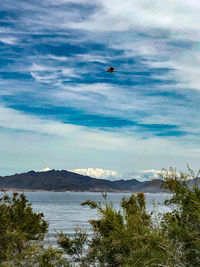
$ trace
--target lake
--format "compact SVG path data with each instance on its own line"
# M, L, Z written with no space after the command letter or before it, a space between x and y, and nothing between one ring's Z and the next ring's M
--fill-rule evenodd
M95 210L91 210L88 206L81 206L80 203L88 199L98 201L103 201L101 193L85 192L24 192L28 199L32 204L34 211L39 212L44 212L45 218L49 223L49 239L52 244L56 246L56 241L55 237L56 233L61 231L70 235L72 235L76 226L79 226L85 229L90 233L90 228L88 220L92 218L97 218L97 214ZM169 195L165 193L157 193L153 194L146 194L147 209L150 213L154 207L153 202L157 203L156 204L156 210L162 213L168 210L163 204L164 201ZM122 197L128 197L132 194L128 193L108 193L107 196L108 201L112 201L115 208L119 209Z

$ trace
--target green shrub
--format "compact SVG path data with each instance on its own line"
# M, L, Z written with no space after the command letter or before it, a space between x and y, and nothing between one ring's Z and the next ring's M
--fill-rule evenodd
M200 191L198 187L198 181L195 176L193 171L189 169L187 173L180 172L182 173L177 174L175 170L171 169L170 172L164 172L162 176L164 180L163 187L169 191L172 195L172 198L164 203L169 206L170 205L174 207L173 211L169 213L164 214L162 224L163 231L166 233L180 252L181 261L184 263L184 266L200 266Z
M80 241L81 246L87 245L88 249L84 256L78 260L81 266L95 266L95 264L101 266L149 266L155 266L159 264L169 264L166 266L175 266L176 260L173 254L175 254L175 249L170 242L170 241L158 227L153 227L151 216L146 212L145 203L145 197L143 193L139 193L136 195L132 195L129 199L123 198L121 203L122 211L117 211L113 208L112 203L108 203L104 195L105 201L104 205L89 200L81 204L83 205L87 205L94 209L97 209L100 218L96 220L90 220L90 223L93 229L93 234L92 239L86 239L84 244ZM71 239L67 236L62 235L58 242L67 253L74 244L74 239ZM74 248L73 250L76 255L76 251ZM75 243L79 243L77 239Z
M79 262L79 266L95 266L124 267L161 266L176 267L187 266L200 266L200 191L197 184L187 182L191 178L195 178L194 173L190 170L186 173L177 173L173 168L168 172L164 170L162 174L163 182L163 188L167 191L172 194L170 199L165 202L166 205L173 205L173 211L162 215L160 222L156 223L152 214L147 213L144 193L133 194L130 198L123 198L121 202L121 210L118 211L114 209L112 203L108 203L105 194L103 194L104 199L104 203L88 200L81 204L86 205L93 209L97 210L99 217L98 219L89 221L93 231L92 237L88 238L86 234L80 229L73 239L66 235L58 235L58 242L67 254L71 256L73 261Z
M66 261L62 257L63 253L61 251L51 248L44 248L44 244L43 241L48 229L48 223L44 219L44 215L41 213L37 213L33 212L31 205L26 198L24 194L13 193L10 197L7 193L3 193L2 197L0 199L0 267L12 267L16 266L31 267L33 266L38 267L69 266Z

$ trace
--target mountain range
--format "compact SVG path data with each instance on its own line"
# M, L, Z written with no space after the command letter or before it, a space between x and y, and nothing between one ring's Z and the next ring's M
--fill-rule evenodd
M68 171L64 170L53 170L55 169L43 172L30 171L26 173L16 174L8 176L0 176L0 189L9 190L36 190L69 191L80 191L103 192L136 192L140 191L153 193L163 191L160 187L162 180L152 180L141 182L135 179L129 180L119 180L113 181L102 179L93 178Z

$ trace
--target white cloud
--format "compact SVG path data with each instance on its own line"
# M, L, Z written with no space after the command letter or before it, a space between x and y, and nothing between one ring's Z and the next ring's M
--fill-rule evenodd
M124 179L135 179L141 181L145 181L155 179L159 179L162 172L161 170L148 169L146 170L140 170L132 171L121 173L120 177L121 176Z
M80 77L79 73L81 72L75 68L64 67L62 66L56 67L53 62L49 62L45 64L38 64L34 63L29 67L25 70L30 72L31 76L38 82L45 83L49 84L49 83L58 85L60 83L62 86L61 82L64 80L65 82L69 77L69 80L73 77L79 78ZM65 61L66 57L47 56L46 60L47 59L51 59L61 61Z
M43 73L43 74L36 72L32 72L30 73L33 78L38 82L42 83L46 83L48 84L53 82L57 77L57 75L55 74L49 74Z
M200 53L199 49L191 49L184 52L184 54L178 56L180 57L170 57L167 61L158 63L159 62L150 64L154 67L167 67L172 69L172 71L167 75L166 79L170 78L178 82L178 83L177 87L182 88L186 88L186 89L190 88L200 90L200 82L199 78L200 66L200 57L199 53Z
M17 42L17 38L15 37L0 37L0 42L2 42L6 44L13 45L15 45Z
M99 168L93 169L95 168L88 168L86 169L76 169L70 170L73 172L84 175L89 176L94 178L112 180L118 180L122 179L126 180L135 179L141 181L145 181L155 179L159 179L162 172L161 170L156 170L152 169L146 170L133 171L127 172L119 172L112 170L106 170Z
M106 57L106 58L102 56L95 55L89 54L82 54L80 55L76 55L79 59L80 61L89 62L94 62L94 61L98 62L103 63L105 64L109 58L110 57Z
M55 82L55 81L58 77L58 73L54 67L47 65L42 65L34 63L27 69L29 70L31 75L37 82L51 84Z
M79 110L82 109L86 112L97 114L103 114L104 116L114 114L115 117L117 109L117 117L127 118L125 112L144 111L144 110L148 111L155 101L155 99L148 98L142 98L140 94L137 90L135 91L124 88L124 86L117 85L113 85L108 83L98 83L88 84L84 83L72 85L64 84L57 82L58 89L49 93L48 98L56 101L57 105L64 105L67 101L71 100L70 105L76 108L76 106ZM152 100L151 106L149 105ZM131 113L131 119L133 118Z
M111 170L104 170L100 168L95 168L97 169L91 168L87 168L89 169L78 169L70 170L73 172L84 175L89 176L95 178L106 179L110 180L120 178L120 174L118 172Z
M66 76L65 78L68 77L76 77L76 78L80 77L77 73L76 69L74 68L62 68L62 74Z
M136 0L129 0L122 3L120 0L111 1L103 0L96 11L88 20L81 23L73 23L73 27L80 27L85 29L107 31L113 30L117 31L121 31L134 30L139 28L142 29L153 29L177 30L183 32L187 30L197 30L200 26L199 20L199 16L200 4L195 1L187 2L184 0L180 0L156 1Z
M40 134L45 134L57 136L64 138L69 138L71 142L78 145L77 140L79 140L79 145L82 147L89 147L98 148L102 150L108 150L127 149L127 141L123 137L116 133L114 134L107 132L96 130L91 129L86 127L69 124L66 124L52 120L43 119L36 116L27 115L22 112L6 107L0 106L0 127L16 130L23 131L34 132Z
M0 126L6 128L7 128L24 131L30 131L37 132L43 134L55 134L60 135L68 133L73 132L73 126L71 127L68 125L61 124L61 123L50 120L41 119L36 116L27 115L19 111L17 111L13 109L1 106L0 107Z
M54 71L55 69L55 68L48 65L49 66L45 65L42 65L34 63L27 69L33 72L49 71Z
M148 169L150 170L143 170L139 171L139 174L142 176L140 177L144 179L147 178L152 179L156 179L160 178L160 174L163 172L160 170Z
M47 167L38 171L39 172L47 172L53 170Z
M47 58L60 61L68 61L69 59L69 57L61 56L57 56L49 54L50 55L45 56L45 58Z

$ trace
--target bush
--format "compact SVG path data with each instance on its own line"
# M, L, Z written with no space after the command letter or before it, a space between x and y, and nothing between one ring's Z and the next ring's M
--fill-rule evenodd
M26 198L24 194L13 193L11 197L6 193L4 193L0 200L0 267L28 266L48 267L59 266L68 266L65 260L62 259L62 252L58 250L51 248L44 248L44 243L42 242L48 229L48 223L44 219L44 215L41 213L37 213L33 212L31 205Z
M136 195L132 195L129 199L123 198L121 203L122 211L116 211L111 204L106 201L106 196L104 196L105 201L104 205L89 200L81 204L86 205L98 210L99 216L99 220L91 220L90 223L93 229L93 234L92 239L86 239L84 243L76 238L76 243L82 246L83 249L86 244L88 249L84 255L80 258L75 259L79 260L80 266L96 266L94 265L115 267L120 266L155 266L159 264L166 266L175 266L176 261L174 256L175 250L170 241L158 227L159 226L154 227L150 215L146 213L145 202L145 197L143 193L139 193ZM59 244L68 254L70 250L72 255L76 256L76 249L71 249L74 245L74 239L70 239L68 236L60 235Z
M168 172L164 170L162 175L163 181L163 188L167 191L172 194L171 198L164 203L167 205L173 205L173 211L162 215L160 223L156 223L153 219L152 214L148 214L146 210L145 195L142 193L133 194L129 199L123 198L121 204L121 210L118 211L114 209L112 203L108 203L105 194L103 195L104 199L104 203L96 202L88 200L82 204L98 211L99 219L89 221L93 230L93 234L90 239L80 228L73 238L62 234L58 236L58 242L67 254L71 256L73 261L79 262L79 266L104 266L115 267L122 266L126 267L131 266L137 267L146 266L200 266L200 190L195 182L189 182L189 178L195 178L194 173L190 170L186 173L177 173L173 168Z
M195 176L193 171L189 169L188 172L184 173L177 174L175 170L171 169L170 172L164 172L162 176L164 180L163 187L167 190L172 194L172 198L164 203L167 205L171 205L175 208L172 212L164 214L162 224L163 231L165 232L173 243L176 248L180 251L180 258L182 263L186 266L200 266L200 191L198 187L198 181Z

